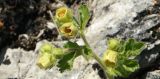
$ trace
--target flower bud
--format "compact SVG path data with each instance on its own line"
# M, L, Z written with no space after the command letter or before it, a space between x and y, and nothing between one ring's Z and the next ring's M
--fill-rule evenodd
M65 37L67 38L71 38L75 37L78 32L77 28L76 27L72 22L67 22L69 23L64 23L59 29L61 34Z
M120 43L121 42L117 39L109 39L108 44L109 48L107 49L115 50L116 50L116 49Z
M108 50L104 53L102 60L106 63L105 64L108 66L114 67L116 65L117 59L117 52L116 51Z
M40 52L43 53L51 53L54 46L53 45L49 43L46 43L42 45L40 49Z
M56 19L60 22L64 23L67 22L71 22L72 20L73 13L72 12L69 8L65 7L60 7L60 8L56 10Z
M37 64L41 69L45 69L50 68L55 65L56 59L52 54L47 53L43 53L42 56L41 54L38 60Z

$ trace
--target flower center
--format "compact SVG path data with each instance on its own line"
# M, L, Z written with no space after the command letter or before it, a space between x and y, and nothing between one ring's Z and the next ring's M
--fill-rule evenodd
M65 14L66 10L64 9L58 13L59 18L60 17L63 17Z
M66 33L70 33L71 31L71 29L69 27L65 27L64 32Z

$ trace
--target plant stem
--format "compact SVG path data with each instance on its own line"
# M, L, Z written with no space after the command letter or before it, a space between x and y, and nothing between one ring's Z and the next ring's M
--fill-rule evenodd
M83 31L80 31L80 35L83 40L85 44L91 51L94 59L96 59L100 66L102 68L107 79L112 79L112 77L111 76L107 74L106 69L107 67L106 66L96 54L91 48L89 44L86 39Z
M54 24L56 24L56 28L58 32L59 33L60 33L56 23L54 18L51 11L49 9L48 13L49 12L50 17L52 20Z

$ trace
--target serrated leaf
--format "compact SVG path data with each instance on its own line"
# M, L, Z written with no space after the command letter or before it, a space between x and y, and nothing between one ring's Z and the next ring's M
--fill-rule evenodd
M80 55L80 47L77 43L69 41L64 45L64 48L73 49L72 51L69 50L64 52L67 53L63 56L64 57L60 59L57 66L59 67L59 71L64 72L66 70L70 70L72 68L73 64L75 58Z
M139 68L139 65L137 61L133 60L126 60L123 65L123 68L126 70L124 71L133 72Z
M125 50L125 41L124 40L120 40L120 43L117 48L117 53L118 51L121 55Z
M79 12L79 18L82 30L83 29L86 27L86 26L90 18L90 13L88 8L87 5L81 4L78 10Z
M139 55L142 50L143 50L144 44L143 42L139 42L133 39L129 39L125 42L125 46L124 55L126 55L128 57L132 56L136 56Z
M135 41L134 39L128 39L125 44L125 51L134 50L132 49L133 47L133 43L134 45Z
M75 58L80 55L81 54L79 54L76 52L70 52L72 53L65 54L63 58L59 60L57 67L59 67L59 71L62 72L66 71L64 70L69 70L73 67L73 63Z
M138 50L143 48L144 47L144 43L142 42L135 42L133 50Z
M135 71L139 68L139 63L138 65L137 61L133 60L129 60L125 59L127 60L123 60L123 63L122 61L120 65L119 63L119 65L116 69L120 74L117 73L117 75L124 77L128 77L131 73Z

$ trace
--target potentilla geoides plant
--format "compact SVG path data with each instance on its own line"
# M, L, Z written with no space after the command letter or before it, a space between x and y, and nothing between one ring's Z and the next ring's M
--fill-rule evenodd
M75 58L81 55L87 60L91 59L95 59L103 70L105 75L108 79L114 79L114 77L119 76L125 77L129 76L132 72L136 71L139 67L139 65L135 57L140 54L140 53L144 48L144 44L143 42L139 42L133 39L124 40L113 38L109 39L107 42L108 47L104 53L102 57L97 56L97 54L92 50L85 37L84 32L85 29L88 22L90 18L90 14L89 10L86 5L82 4L81 4L78 9L78 17L73 16L73 12L70 8L66 7L59 7L56 11L53 21L54 22L55 22L57 26L57 30L58 30L60 35L64 37L68 38L68 42L65 44L64 44L63 48L58 48L55 46L49 43L46 43L42 45L39 51L40 51L40 54L38 59L37 64L41 69L48 69L56 65L58 68L59 66L59 71L63 72L66 70L72 69L73 63ZM81 46L76 43L77 42L71 42L70 39L77 37L75 36L80 36L80 38L82 38L85 44L84 46Z

